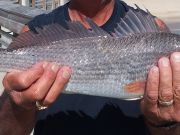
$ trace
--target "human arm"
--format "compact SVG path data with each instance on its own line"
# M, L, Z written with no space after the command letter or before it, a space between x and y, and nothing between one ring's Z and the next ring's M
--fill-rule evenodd
M35 103L37 101L41 101L41 104L47 106L51 105L56 99L59 95L68 81L72 70L68 67L61 67L56 64L52 63L43 62L35 65L30 69L26 71L14 71L7 74L4 79L3 83L5 90L3 94L0 99L0 135L29 135L35 124L36 120L37 109Z
M150 70L147 81L146 89L143 100L141 102L141 106L146 122L147 126L149 130L152 135L179 135L180 131L180 123L179 125L180 119L180 53L178 52L174 52L170 57L170 59L165 57L161 58L159 61L157 66L155 66ZM165 101L169 101L173 100L174 101L172 105L168 106L163 106L158 103L158 100Z

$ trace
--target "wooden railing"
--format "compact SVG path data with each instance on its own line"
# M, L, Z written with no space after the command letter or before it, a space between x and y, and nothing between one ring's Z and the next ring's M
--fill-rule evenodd
M43 13L47 13L49 11L47 11L40 9L29 7L22 6L18 4L14 4L11 2L4 1L0 1L0 36L0 44L3 45L7 46L14 36L15 36L20 33L21 30L23 26L33 18L38 15Z
M70 0L0 0L0 46L3 45L7 46L11 41L13 37L20 33L21 30L23 26L33 18L38 15L44 13L46 13L69 1ZM26 6L21 6L24 5Z
M61 2L61 0L32 0L32 4L31 2L32 6L32 7L36 8L35 7L41 8L47 10L55 9L56 7L60 6Z
M24 5L29 6L34 8L38 8L46 10L52 10L63 4L69 0L18 0L17 3L21 4L25 2L26 4Z

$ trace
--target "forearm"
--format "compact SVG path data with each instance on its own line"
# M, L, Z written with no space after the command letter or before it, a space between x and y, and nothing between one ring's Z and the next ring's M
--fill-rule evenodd
M0 135L29 135L31 131L34 126L35 122L35 117L36 113L35 109L33 110L28 110L28 111L12 103L12 102L7 95L8 94L3 93L3 94L0 98Z
M179 123L171 126L169 127L155 127L147 123L146 122L150 135L179 135L180 131L180 124Z

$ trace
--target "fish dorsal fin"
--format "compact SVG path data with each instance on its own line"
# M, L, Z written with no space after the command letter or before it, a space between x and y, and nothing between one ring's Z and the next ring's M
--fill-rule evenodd
M158 27L156 23L153 15L147 10L147 12L146 12L142 10L136 5L136 9L130 7L129 10L124 17L124 18L121 19L119 23L117 23L117 27L114 29L114 33L110 34L105 31L94 23L91 19L87 18L86 20L88 23L91 29L87 29L79 22L65 22L66 28L64 25L58 24L53 24L47 25L42 28L37 28L35 29L36 33L35 33L31 31L21 34L11 43L7 49L10 50L18 49L19 48L35 46L39 45L47 45L53 42L66 40L69 39L77 39L89 37L96 37L100 36L100 37L113 35L114 36L120 37L125 36L132 34L142 33L155 32L160 32L164 31ZM164 30L165 31L167 32L167 30Z
M53 42L66 40L69 39L77 39L89 37L95 37L102 36L100 37L107 36L111 36L110 34L105 31L95 24L92 20L87 18L88 19L86 19L91 29L87 29L79 22L78 21L74 22L65 22L67 28L59 24L53 24L47 25L42 28L36 28L34 33L32 30L25 33L20 34L9 46L7 49L10 51L11 50L17 49L19 48L43 45L47 45Z
M131 7L129 9L125 15L117 25L117 26L114 30L114 31L113 35L120 37L125 36L132 34L142 33L155 32L167 32L167 30L163 30L158 27L156 23L153 15L147 10L146 12L138 7L139 6L135 5L136 7L136 9L135 9Z

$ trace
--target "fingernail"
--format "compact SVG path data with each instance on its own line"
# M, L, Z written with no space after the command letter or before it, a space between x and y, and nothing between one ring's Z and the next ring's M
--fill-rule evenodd
M167 67L169 67L169 60L167 58L163 58L162 60L161 58L161 62L162 66Z
M62 75L62 77L67 79L70 78L71 74L71 69L68 67L64 67Z
M174 60L178 62L179 60L180 62L180 53L175 53L173 56Z
M59 69L59 65L58 65L55 63L53 63L52 68L51 66L52 71L57 72Z
M43 67L45 70L46 66L47 68L48 62L43 62Z

